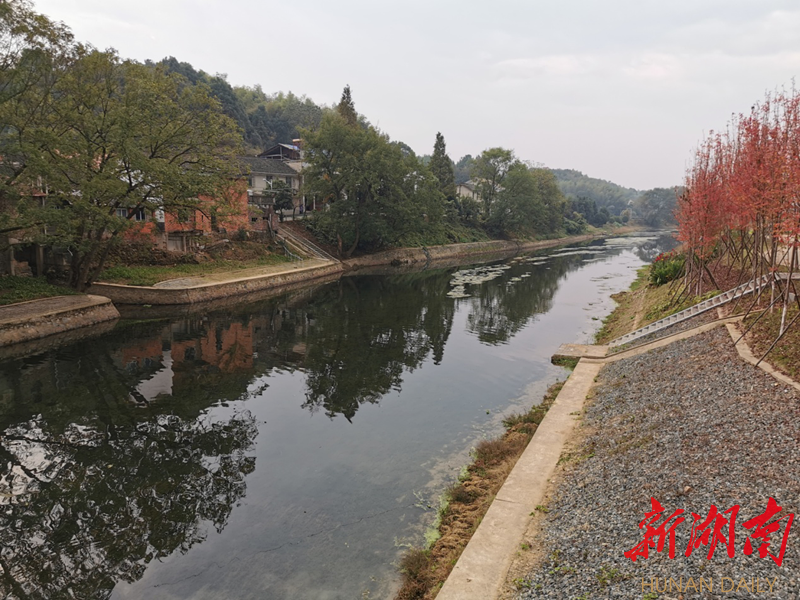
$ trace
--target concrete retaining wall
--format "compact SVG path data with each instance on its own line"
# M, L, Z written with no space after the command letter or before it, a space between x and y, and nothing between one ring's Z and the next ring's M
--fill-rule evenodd
M55 299L48 299L17 304L7 307L14 310L13 316L4 317L4 312L0 310L0 347L36 340L49 336L118 319L120 314L108 298L96 296L79 296L77 297L65 297L65 302L63 306L50 307Z
M605 236L583 235L549 240L522 242L498 240L458 244L390 250L369 255L345 260L343 264L346 269L358 269L367 267L391 264L400 265L441 261L491 255L495 255L499 258L506 255L510 256L517 253L588 241Z
M335 273L339 273L344 269L339 262L331 265L312 267L277 274L261 275L228 281L183 288L160 288L145 286L134 286L106 283L96 283L91 286L91 291L107 297L117 304L150 305L171 305L192 304L248 294L265 290L281 291L300 281L311 281Z

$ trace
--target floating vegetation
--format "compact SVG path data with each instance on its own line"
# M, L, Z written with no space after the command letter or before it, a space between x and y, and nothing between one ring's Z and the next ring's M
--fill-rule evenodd
M465 298L470 296L466 291L466 285L479 285L495 279L501 276L503 272L511 268L511 264L497 265L485 266L457 271L453 276L450 282L452 289L446 296L456 298Z

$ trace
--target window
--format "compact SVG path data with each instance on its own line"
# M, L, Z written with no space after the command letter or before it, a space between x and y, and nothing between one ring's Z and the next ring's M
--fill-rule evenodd
M116 215L117 217L127 219L128 215L128 209L126 208L116 208Z
M287 176L286 178L285 176L285 181L288 186L291 186L292 184L292 178L291 176Z
M256 223L258 219L257 217L252 217L251 220L252 223Z
M139 208L134 211L134 217L133 217L135 221L144 221L146 220L146 216L145 212L143 208Z

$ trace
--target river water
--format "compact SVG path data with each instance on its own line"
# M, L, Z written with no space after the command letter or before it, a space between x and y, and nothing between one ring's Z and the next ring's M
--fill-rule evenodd
M397 583L396 562L405 544L421 544L444 487L455 479L477 440L499 433L503 416L528 409L565 371L548 360L562 342L588 342L613 304L608 295L628 288L640 266L674 243L670 236L650 234L551 250L506 261L401 274L353 276L274 299L203 314L120 322L112 332L51 351L0 363L0 596L22 598L184 598L354 599L390 597Z

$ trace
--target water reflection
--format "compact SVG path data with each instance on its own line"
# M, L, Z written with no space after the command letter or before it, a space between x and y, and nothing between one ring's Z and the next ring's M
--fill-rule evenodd
M107 597L117 582L135 583L154 560L187 552L214 531L223 531L235 506L245 497L248 476L256 469L255 446L259 425L247 408L285 373L302 378L302 392L292 400L309 413L355 420L360 407L399 392L410 375L427 364L435 371L443 362L449 339L464 332L484 346L507 345L539 315L549 312L562 280L571 272L623 252L626 246L603 248L597 245L516 259L491 280L465 285L463 295L448 295L461 267L398 275L346 277L315 290L211 314L142 322L124 321L111 334L39 355L0 363L0 595L23 598ZM635 250L645 256L656 251L663 241L656 240ZM385 482L387 502L395 496L391 478Z

